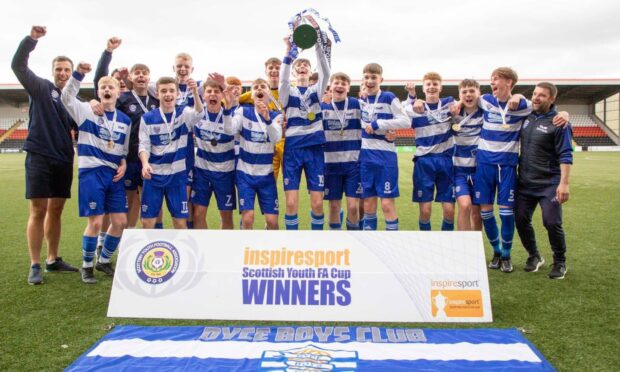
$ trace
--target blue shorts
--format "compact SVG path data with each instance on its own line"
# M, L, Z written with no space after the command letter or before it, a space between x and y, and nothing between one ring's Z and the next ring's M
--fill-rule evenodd
M459 174L454 177L455 190L455 194L456 198L463 196L470 196L473 205L474 197L474 187L475 181L474 183L475 175L473 174Z
M127 213L128 207L123 181L113 182L113 178L117 171L108 167L100 167L80 173L79 178L78 190L79 200L79 217L102 215L110 213Z
M496 192L497 192L497 204L510 207L514 206L516 182L516 166L506 166L478 163L476 169L474 180L474 204L483 205L487 204L492 205L494 204Z
M374 197L389 198L394 198L399 197L398 178L398 167L392 167L369 163L360 163L360 175L362 187L363 189L362 198Z
M142 218L156 218L161 210L164 197L169 211L172 217L177 218L188 218L189 216L187 193L185 184L169 184L165 186L154 185L152 181L148 180L144 180L143 185L143 189L141 201L141 213Z
M324 192L324 145L316 145L302 148L285 149L283 159L284 190L299 190L302 169L304 170L308 190Z
M208 206L212 195L214 193L219 211L228 211L236 209L235 176L235 172L212 172L197 168L194 170L194 180L192 185L191 198L191 203L197 205Z
M239 201L239 208L240 212L250 210L254 210L254 205L255 197L258 196L258 201L262 214L273 214L278 215L278 199L276 183L273 173L263 176L250 176L237 170L236 175L236 179Z
M343 193L348 197L357 198L361 198L363 189L362 187L359 168L356 168L347 174L327 174L325 177L325 189L324 200L341 200Z
M413 202L432 202L434 197L434 202L445 202L454 203L453 162L450 156L428 156L414 157L413 184Z
M143 182L141 176L142 166L140 162L136 163L132 162L127 164L127 168L124 177L124 184L126 190L137 190L138 187L142 187Z

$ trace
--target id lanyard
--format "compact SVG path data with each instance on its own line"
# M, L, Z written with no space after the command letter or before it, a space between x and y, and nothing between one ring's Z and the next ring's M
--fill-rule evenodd
M306 91L302 94L300 89L298 88L297 88L300 93L300 101L303 111L306 112L306 117L311 121L313 121L316 116L315 116L314 112L310 112L310 108L307 104L306 100L308 99L310 92L310 87L307 87Z
M341 137L343 135L344 127L345 127L346 115L348 107L348 99L349 98L345 97L344 110L343 108L342 116L341 116L339 111L336 106L334 101L332 99L331 104L336 115L338 119L341 124L340 129L340 133Z

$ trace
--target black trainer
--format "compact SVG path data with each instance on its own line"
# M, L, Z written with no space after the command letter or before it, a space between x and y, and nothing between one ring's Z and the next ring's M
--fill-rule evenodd
M494 254L494 255L491 261L488 265L488 268L491 269L495 269L495 270L500 268L501 260L501 256L498 254Z
M536 255L530 256L528 258L524 267L524 271L529 272L537 272L539 269L545 262L544 258L537 254Z
M28 284L32 285L36 285L44 283L43 282L43 278L40 265L33 267L30 268L28 278Z
M93 267L90 267L86 268L82 268L81 271L81 277L83 282L87 284L93 284L97 283L97 281L94 275L94 271Z
M63 261L62 257L57 257L55 261L54 262L50 264L46 262L46 266L45 271L48 272L76 272L80 271L78 269Z
M510 273L513 271L513 267L512 263L511 258L507 258L505 259L501 259L501 263L500 270L501 271L505 273Z
M95 265L95 269L104 273L109 277L113 277L115 272L112 266L111 262L105 263L96 262L98 263Z
M561 263L557 263L553 262L551 270L548 275L550 279L564 279L567 269L566 264L562 262Z

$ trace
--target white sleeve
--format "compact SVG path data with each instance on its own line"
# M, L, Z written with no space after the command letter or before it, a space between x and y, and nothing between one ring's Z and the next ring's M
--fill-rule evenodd
M150 156L151 149L151 145L150 138L147 125L145 123L143 117L140 122L139 135L139 153L145 152L149 154Z
M283 118L281 114L277 116L272 120L270 125L267 125L267 133L269 137L270 142L274 143L274 146L282 137L282 122Z
M322 47L318 42L315 47L317 56L318 80L316 86L319 102L321 102L324 93L327 86L329 82L330 76L330 67L325 54Z
M287 59L291 59L287 56L285 58L280 70L280 81L278 97L282 105L283 110L288 106L288 102L290 94L290 87L291 89L290 81L290 77L291 63L287 63Z
M88 102L82 102L77 99L77 95L79 91L81 82L73 76L71 76L61 93L61 100L64 106L71 117L77 123L78 127L82 125L86 119L88 114L92 114L92 110Z
M242 122L242 111L230 112L226 113L226 111L223 116L224 132L229 135L235 135L241 132Z
M130 136L131 130L131 126L133 125L130 120L129 126L128 124L127 128L127 132L125 136L125 141L123 147L123 156L126 157L128 153L129 148Z
M182 112L180 119L178 119L187 124L189 130L192 131L194 127L204 116L204 112L198 112L194 109L186 106Z
M156 82L150 82L147 88L147 91L151 96L156 97L158 98L156 84Z
M408 116L403 109L400 102L397 98L394 98L391 103L391 110L393 117L392 119L381 119L377 120L377 125L379 130L403 129L410 127L410 121Z

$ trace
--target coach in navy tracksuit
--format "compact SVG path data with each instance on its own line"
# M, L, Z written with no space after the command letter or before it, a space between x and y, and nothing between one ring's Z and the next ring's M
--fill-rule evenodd
M12 62L12 68L16 76L30 96L28 135L23 148L27 152L26 161L26 198L30 200L30 209L27 230L27 237L31 263L28 279L28 284L42 284L40 255L44 236L47 241L48 250L45 271L79 271L66 263L58 256L61 226L61 217L66 199L70 197L73 174L73 162L74 152L70 130L78 128L65 110L60 100L61 92L72 73L73 65L69 58L62 56L56 57L53 61L53 71L54 83L37 76L28 67L29 54L35 48L38 39L46 34L45 26L33 26L30 35L23 39L16 52Z
M566 272L565 254L566 250L565 236L562 226L562 204L569 199L569 190L568 182L572 161L572 130L570 126L565 128L553 126L552 119L557 113L553 104L557 95L557 89L553 84L544 82L536 86L532 99L533 112L525 121L521 130L521 146L519 162L517 192L515 205L516 225L520 238L529 255L524 270L530 272L536 271L545 262L538 250L535 238L534 230L531 224L532 215L538 204L541 206L543 223L547 231L554 258L549 277L553 279L563 279Z

